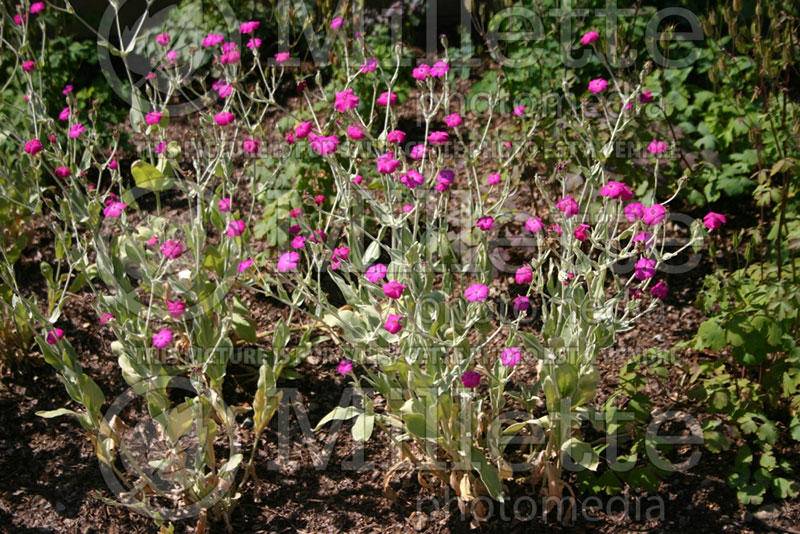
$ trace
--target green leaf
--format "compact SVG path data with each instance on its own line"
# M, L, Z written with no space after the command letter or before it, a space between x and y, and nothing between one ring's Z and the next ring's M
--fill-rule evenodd
M39 411L35 412L37 416L48 419L58 417L65 415L71 415L78 416L79 414L72 410L64 408L60 408L55 410L43 411Z
M318 423L314 429L316 431L320 430L327 423L334 420L348 420L363 413L360 409L352 406L348 407L340 407L338 406L330 412Z
M375 414L369 414L363 413L358 415L358 416L354 422L352 429L353 438L357 441L365 442L369 439L373 431L375 418Z
M402 416L405 423L410 433L420 438L426 439L434 441L438 438L438 430L434 420L429 425L428 421L429 419L433 420L433 417L426 417L425 415L418 413L409 413Z
M502 492L502 484L497 470L489 462L481 451L473 446L471 450L470 460L473 467L477 470L484 485L492 498L499 502L504 502L504 498Z
M136 186L140 188L147 189L154 192L159 192L169 190L172 186L172 180L168 178L155 167L141 160L136 160L131 167L131 172L134 178Z
M726 346L725 333L719 325L714 320L707 320L701 324L698 330L698 335L699 339L702 343L702 346L697 348L709 348L716 351L720 350Z
M569 455L575 463L593 471L597 470L599 463L599 456L595 450L588 444L574 437L568 440L562 445L561 450Z

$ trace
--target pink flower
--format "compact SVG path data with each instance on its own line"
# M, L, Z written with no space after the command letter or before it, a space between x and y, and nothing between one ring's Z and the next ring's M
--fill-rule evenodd
M278 262L277 267L278 271L284 272L296 269L298 262L300 258L299 253L290 251L281 255Z
M159 124L162 118L162 113L158 111L153 111L146 114L145 119L146 124L151 125L155 125Z
M66 96L67 95L72 92L74 88L73 87L71 84L67 84L62 91L62 94Z
M65 121L69 120L70 112L70 108L68 107L64 107L59 114L59 120L64 121Z
M116 318L116 316L107 312L102 314L99 320L100 320L101 324L105 324L109 321Z
M643 103L648 103L653 102L654 98L650 90L644 90L638 97L640 102Z
M648 232L640 232L634 236L633 241L635 243L641 242L645 244L645 248L649 248L654 243L654 239L653 235Z
M395 160L392 153L385 153L377 158L376 163L377 169L379 173L386 174L390 174L394 173L401 164L399 160Z
M240 34L248 34L252 33L258 29L260 25L260 21L248 21L240 24Z
M513 109L513 115L516 116L522 116L526 110L526 106L522 105L518 106Z
M291 247L294 249L301 249L305 246L306 240L307 239L303 236L297 235L299 236L294 237L292 241L291 242Z
M103 215L108 218L118 218L127 207L126 203L116 202L112 202L105 207L103 211Z
M467 388L474 388L478 386L480 382L480 376L477 372L470 370L463 372L461 378L462 384Z
M428 75L431 69L428 65L423 63L412 70L412 76L413 78L420 81L424 81Z
M652 278L656 272L655 268L656 264L655 260L650 259L642 257L635 265L635 272L634 274L636 279L641 280Z
M297 218L302 215L303 211L301 208L297 208L290 210L290 217L293 218Z
M530 218L525 222L525 227L529 232L534 233L541 231L544 227L543 223L541 218L538 217L534 218Z
M556 203L556 208L564 214L566 218L570 218L577 214L579 210L579 207L573 196L567 196L562 199Z
M462 122L462 117L457 113L453 113L445 117L445 124L449 127L455 127L459 126Z
M356 175L352 178L352 182L360 185L363 181L363 177L360 175Z
M290 53L288 52L279 52L274 55L274 56L277 63L282 63L286 61L290 58Z
M245 152L252 153L256 153L259 148L259 141L256 139L248 138L243 141L242 147Z
M247 48L248 48L254 51L257 49L259 49L262 44L262 40L259 38L250 38L246 44Z
M642 297L643 292L642 292L641 288L635 287L629 287L628 289L630 298L635 299L633 300L638 299Z
M298 224L294 224L296 225L291 225L288 229L289 234L293 235L298 234L299 234L301 230L301 226ZM315 241L313 237L310 240Z
M166 303L167 303L168 313L172 319L178 319L182 316L186 309L186 304L182 301L171 301L167 300Z
M559 237L562 236L563 232L558 224L555 224L548 227L548 228L551 232L555 232Z
M285 142L286 140L287 144L291 145L295 143L295 138L292 132L291 131L286 133L285 138Z
M425 153L425 146L422 144L416 144L411 150L409 156L412 159L422 159Z
M339 141L338 137L332 135L330 136L315 136L311 138L310 144L312 149L320 155L325 155L335 153L338 147Z
M234 113L229 112L221 112L214 115L214 119L217 125L221 126L225 126L232 123L235 119Z
M170 40L170 35L166 33L161 33L157 35L155 40L159 44L163 46L167 46L169 43L171 39Z
M377 59L373 57L364 59L360 66L360 72L365 73L372 72L376 70L378 65Z
M708 230L714 230L719 228L727 222L725 216L721 214L713 212L708 212L704 217L704 224Z
M321 194L315 196L314 201L317 206L321 206L324 204L325 200L325 196Z
M665 219L666 215L666 211L664 207L660 204L654 204L654 205L644 208L643 211L642 219L645 224L650 226L657 225Z
M485 301L488 295L488 286L478 283L470 285L465 291L464 295L467 301L472 302L480 302Z
M225 98L232 93L232 85L227 83L219 83L216 88L218 94L221 98Z
M403 292L407 287L396 280L393 280L382 285L383 292L388 298L396 300L401 298Z
M602 187L600 191L601 196L612 198L618 198L623 202L632 198L633 194L626 184L615 181L611 181Z
M407 204L402 206L402 211L405 213L410 213L414 210L414 206L410 204Z
M59 340L63 339L64 335L64 331L59 328L55 328L46 335L46 341L48 344L55 345Z
M438 174L437 179L441 185L442 184L449 186L452 184L455 178L455 175L453 171L449 169L444 169Z
M651 294L660 299L664 299L667 295L669 290L668 286L661 280L651 288Z
M207 47L215 46L223 42L225 37L221 34L216 34L210 33L202 40L202 46Z
M634 222L638 219L642 218L644 214L644 207L641 203L635 202L625 206L624 211L626 218L629 222Z
M153 336L153 345L157 348L162 349L168 346L172 342L173 338L172 332L168 329L163 329Z
M501 175L498 173L494 173L489 175L487 179L487 183L490 185L495 185L500 183L501 181Z
M152 247L158 244L159 241L157 237L156 236L152 236L147 242L148 246Z
M28 61L23 62L21 66L24 71L29 72L35 68L35 62L30 60Z
M340 17L336 17L331 21L330 26L331 29L336 30L342 26L344 22L342 18Z
M504 350L501 354L501 361L504 366L511 367L517 365L522 356L522 353L519 347L509 347Z
M665 142L661 141L653 140L647 147L648 152L652 154L657 155L666 152L668 148L668 146Z
M59 178L66 178L70 176L71 172L69 168L65 166L60 166L54 170L54 174Z
M335 95L334 109L343 113L348 110L355 109L359 103L359 97L354 93L352 88L348 88L343 91L336 92Z
M219 211L225 213L230 211L232 202L231 203L231 199L226 197L219 200L217 204Z
M582 45L587 45L596 42L599 37L599 33L593 30L588 32L583 35L580 41Z
M308 136L311 131L312 127L311 122L302 122L296 126L294 134L297 139L303 139Z
M352 363L345 359L344 359L339 362L337 369L340 374L345 375L351 372L353 367Z
M246 223L241 220L234 220L229 223L226 233L229 237L237 237L242 235L246 228Z
M587 239L587 232L591 226L587 224L580 224L574 231L574 236L578 241L583 242Z
M241 261L238 265L237 269L239 273L243 273L244 272L253 264L253 260L251 259L248 259Z
M161 245L160 249L163 255L168 259L173 260L179 258L183 254L184 250L182 245L180 242L172 240L168 240L163 244Z
M113 170L117 170L118 168L118 163L116 159L113 159L109 162L108 167L109 169Z
M527 311L530 307L530 301L528 297L524 296L517 296L513 301L513 308L517 311Z
M347 127L347 133L350 138L355 140L359 140L365 138L365 133L359 125L354 124Z
M526 265L517 269L515 275L515 279L516 283L522 285L531 283L533 279L533 275L531 266Z
M220 57L220 64L235 64L239 63L241 59L241 55L238 50L231 49L223 53Z
M397 101L397 97L396 93L390 91L386 91L381 94L376 101L378 105L385 107L390 105L395 105Z
M43 147L41 143L38 139L33 138L25 143L24 152L28 153L29 155L33 156L42 151Z
M54 134L50 134L48 137L48 139L50 142L51 143L56 143L56 137Z
M483 231L489 231L494 225L494 219L490 216L479 218L475 225Z
M442 131L434 131L429 134L428 138L428 142L433 145L439 145L446 144L449 139L449 133Z
M594 94L600 93L606 89L608 84L607 81L601 78L591 80L588 86L589 91Z
M365 278L372 283L378 283L379 280L385 279L387 270L387 268L384 264L378 263L368 268L365 274Z
M31 14L37 14L45 10L45 3L40 1L41 2L33 2L30 7L30 10L29 10Z
M406 173L401 175L400 180L407 188L412 189L424 183L424 177L420 173L414 170L410 170Z
M389 333L393 334L397 334L402 328L400 321L404 317L401 315L389 314L385 323L384 327Z
M332 270L336 270L341 267L341 260L347 260L351 250L347 247L342 247L340 248L335 248L332 253L331 268Z
M429 73L431 77L440 77L444 76L448 72L450 68L448 64L443 61L439 61L434 64L431 68Z
M71 138L77 138L85 131L85 127L81 124L79 123L75 123L70 129L68 135Z

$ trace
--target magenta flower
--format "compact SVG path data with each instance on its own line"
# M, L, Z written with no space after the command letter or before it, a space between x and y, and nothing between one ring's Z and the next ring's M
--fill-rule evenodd
M60 166L54 170L54 174L59 178L66 178L70 176L71 172L69 168L65 166Z
M99 320L100 320L101 324L105 324L111 320L116 318L116 316L107 312L102 314Z
M299 253L290 251L281 255L278 262L277 267L278 271L284 272L296 269L298 262L300 258Z
M618 198L623 202L632 198L633 194L626 184L615 181L609 181L609 183L603 186L600 191L601 196L612 198Z
M40 2L33 2L30 7L30 10L29 10L31 14L37 14L45 10L45 2L44 2L38 1Z
M240 24L240 34L248 34L252 33L258 29L260 25L260 21L248 21Z
M317 206L321 206L324 204L325 200L325 196L321 194L315 196L314 201Z
M654 239L653 235L648 232L640 232L634 236L633 241L635 243L642 242L646 249L653 245Z
M296 126L294 134L297 139L302 139L308 136L312 130L312 126L311 122L302 122Z
M372 283L378 283L378 281L386 278L387 268L384 264L378 263L373 265L366 270L365 277Z
M118 168L118 163L116 159L113 159L109 162L108 167L109 169L113 170L117 170Z
M72 92L74 88L73 85L69 84L67 84L62 91L62 94L66 96L67 95Z
M286 61L290 58L290 53L288 52L279 52L274 55L274 56L277 63L282 63Z
M332 270L336 270L341 267L341 260L346 260L349 256L351 250L347 247L343 247L339 248L335 248L332 253L331 268Z
M635 265L635 270L634 275L636 279L641 280L645 280L651 278L655 276L656 270L655 268L656 264L655 260L650 259L642 257Z
M151 125L155 125L159 124L162 118L162 113L158 111L153 111L146 114L145 119L146 124Z
M527 311L530 307L530 301L528 297L524 296L517 296L513 301L513 308L517 311Z
M232 123L235 119L234 113L229 112L221 112L214 115L214 119L217 125L221 126L225 126Z
M33 156L42 151L43 147L40 141L34 138L26 142L24 148L24 152L28 153L29 155Z
M650 90L644 90L638 97L640 102L643 103L648 103L652 102L654 98Z
M521 105L514 108L512 113L514 116L518 116L518 117L523 115L526 109L526 106L522 105Z
M254 153L258 152L259 146L259 141L256 139L248 138L243 141L242 147L244 151L250 153Z
M590 225L586 224L580 224L574 231L573 235L578 241L583 242L587 239L587 232L590 228Z
M661 141L653 140L647 147L648 152L652 154L657 155L666 152L668 148L668 146L665 142Z
M642 218L644 214L644 207L641 203L635 202L625 206L624 211L626 218L629 222L634 222L638 219Z
M161 33L157 35L155 39L157 43L163 46L167 46L170 43L171 39L169 34L165 33Z
M660 204L655 204L648 207L643 208L643 213L641 218L645 224L650 226L658 224L664 220L666 216L666 211L664 207Z
M708 212L704 217L704 224L708 230L714 230L720 228L724 223L725 225L727 221L725 216L721 214L713 212Z
M519 347L509 347L502 351L501 356L501 361L503 365L508 367L512 367L518 364L522 356L522 353Z
M334 108L338 111L343 113L348 110L355 109L359 103L359 97L355 95L352 88L348 88L343 91L337 92L336 91L335 96Z
M220 64L238 64L241 58L241 55L237 49L231 49L226 52L222 53L224 54L220 56Z
M262 44L262 40L259 38L250 38L246 44L247 48L248 48L254 51L257 49L259 49Z
M669 290L668 286L661 280L651 288L651 294L660 299L664 299L667 295Z
M55 345L59 340L63 339L64 335L64 331L59 328L54 328L53 330L47 333L46 340L47 344Z
M490 185L495 185L500 183L501 181L501 175L498 173L494 173L489 175L487 179L487 183Z
M567 196L560 200L556 204L556 208L562 212L566 218L570 218L577 214L579 210L579 207L573 196Z
M599 93L605 90L608 84L607 81L601 78L591 80L588 86L589 91L595 94Z
M239 273L243 273L245 271L253 264L253 260L251 259L248 259L244 260L239 263L237 268Z
M388 298L396 300L401 298L403 292L406 288L406 286L396 280L393 280L382 285L383 292Z
M339 142L338 137L332 135L330 136L314 136L309 139L311 139L310 144L312 149L320 155L327 155L336 152Z
M352 124L347 129L347 133L350 138L354 140L359 140L364 138L365 134L361 127L356 124Z
M465 371L461 377L462 384L467 388L474 388L478 386L480 382L480 376L477 372L470 370Z
M147 242L148 246L152 247L158 244L159 241L157 237L156 236L152 236Z
M560 237L563 233L559 225L555 224L548 227L548 231L554 232Z
M425 146L422 144L416 144L411 150L409 156L412 159L422 159L425 153Z
M182 245L180 242L172 240L168 240L160 246L160 250L164 256L168 259L173 260L179 258L183 254L184 250Z
M515 280L518 285L527 284L531 283L533 279L533 275L531 266L526 265L516 270L515 275Z
M396 93L390 91L386 91L381 94L376 101L378 105L385 107L390 105L395 105L397 101L397 97Z
M301 216L303 212L304 211L300 208L297 208L290 210L290 217L293 218L297 218Z
M412 70L412 76L413 78L420 81L424 81L429 74L431 69L429 65L423 63Z
M400 180L407 188L412 189L424 183L424 177L420 173L414 170L410 170L406 173L401 175Z
M386 141L392 143L403 143L407 134L401 130L393 130L387 134Z
M169 316L174 319L180 319L184 313L186 309L186 304L182 301L171 301L167 300L166 302Z
M291 225L288 229L289 234L292 235L299 234L301 231L301 226L298 224L294 224L296 225ZM312 236L311 240L314 241L314 239Z
M219 200L217 204L219 211L225 213L230 211L231 207L231 199L226 197Z
M229 237L237 237L242 235L246 228L246 223L241 220L234 220L229 223L226 233Z
M434 131L429 134L428 138L428 142L433 145L442 145L447 143L449 139L449 133L442 131Z
M379 173L386 174L390 174L394 173L401 164L399 160L395 160L392 153L385 153L377 158L376 163L377 169Z
M402 206L402 211L405 213L409 213L413 211L414 207L414 206L410 204L407 204Z
M384 327L389 333L393 334L397 334L402 328L400 321L404 317L401 315L389 314L385 323Z
M363 177L360 175L356 175L352 178L352 182L360 185L363 181Z
M373 57L364 59L360 66L360 72L365 73L372 72L376 70L378 65L377 59Z
M29 72L35 68L35 63L36 62L28 60L30 61L24 61L21 65L22 69L26 72Z
M173 338L172 332L168 329L163 329L153 336L153 345L157 348L162 349L168 346L172 342Z
M345 359L344 359L339 362L337 369L340 374L345 375L351 372L353 367L352 363Z
M209 47L218 45L223 42L225 37L221 34L217 34L209 33L203 40L201 44L204 47Z
M449 127L455 127L459 126L462 122L462 117L457 113L453 113L445 117L445 124Z
M534 233L541 231L544 227L543 223L541 218L538 217L534 218L530 218L525 222L525 227L529 232Z
M306 240L307 239L303 236L297 235L299 236L294 237L291 242L291 247L296 250L301 249L305 246Z
M342 18L340 17L336 17L331 21L330 25L330 29L336 30L342 26L344 22Z
M75 123L70 129L68 135L71 138L77 138L85 131L85 127L81 124L79 123Z
M494 220L491 216L487 216L479 219L476 223L477 227L484 231L489 231L494 225Z
M127 207L127 205L123 203L119 202L112 202L105 207L103 211L103 215L108 218L118 218Z
M429 73L431 77L440 77L444 76L448 72L450 68L448 64L443 61L439 61L434 64L431 68Z
M464 295L467 301L472 302L480 302L485 301L488 295L488 286L478 283L470 285L465 291Z
M70 108L68 107L64 107L59 114L59 120L64 121L65 121L69 120L70 112Z
M599 37L599 33L593 30L588 32L583 35L580 41L582 45L587 45L596 42Z

